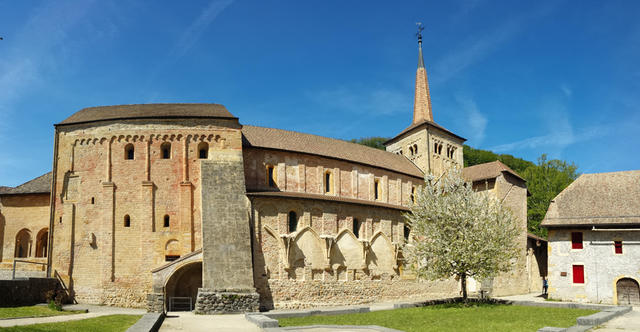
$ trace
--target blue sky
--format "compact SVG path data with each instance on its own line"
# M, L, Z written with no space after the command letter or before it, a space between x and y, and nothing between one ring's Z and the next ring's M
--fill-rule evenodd
M410 124L417 57L415 22L425 23L424 48L435 121L467 139L469 145L535 161L542 154L575 162L584 173L640 169L640 35L640 1L314 1L90 1L86 0L26 1L0 0L0 93L0 185L16 186L51 169L53 126L84 106L166 102L211 102L224 104L242 123L287 129L344 139L372 136L393 136Z

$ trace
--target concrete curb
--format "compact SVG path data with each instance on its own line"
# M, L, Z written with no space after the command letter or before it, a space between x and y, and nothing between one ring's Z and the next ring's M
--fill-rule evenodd
M552 307L562 307L569 308L588 309L603 310L588 316L577 317L577 324L568 328L546 327L539 329L538 332L582 332L587 331L596 326L604 323L612 319L625 314L632 310L632 306L613 306L593 305L585 304L565 303L566 306L549 306Z
M142 316L136 323L126 330L126 332L153 332L158 331L163 322L165 317L165 313L147 313Z
M354 330L373 330L383 332L404 332L402 331L388 328L375 325L308 325L310 326L305 326L269 328L264 329L264 331L269 332L294 332L299 331L304 332L304 330L313 329L319 329L319 328L336 330L341 331L345 329Z
M262 329L269 328L275 328L279 327L279 325L278 320L271 318L261 314L245 314L245 318L250 322L256 325Z

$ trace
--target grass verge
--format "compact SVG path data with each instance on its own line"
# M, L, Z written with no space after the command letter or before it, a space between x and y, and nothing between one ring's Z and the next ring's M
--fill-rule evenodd
M423 307L391 310L366 313L329 316L315 316L279 319L280 326L296 326L321 324L328 325L377 325L409 332L415 331L534 331L545 326L564 327L575 325L577 317L593 314L597 310L536 307L496 304L470 304L454 303Z
M109 315L107 316L103 316L81 320L69 321L65 322L37 324L11 327L5 328L0 328L0 331L7 332L66 332L70 331L95 332L118 332L125 331L134 324L141 318L141 315Z
M46 306L42 306L30 306L10 307L6 307L0 308L0 319L14 318L27 317L41 317L63 315L75 314L79 313L83 313L85 311L61 311L53 310Z

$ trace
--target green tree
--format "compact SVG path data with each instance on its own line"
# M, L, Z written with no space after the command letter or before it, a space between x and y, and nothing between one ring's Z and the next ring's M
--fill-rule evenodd
M534 163L508 154L497 154L491 151L486 150L476 149L467 145L463 145L463 152L464 166L467 167L498 160L507 165L516 172L521 175L528 167L536 165Z
M384 143L390 138L380 137L365 137L363 138L353 139L352 138L350 142L368 146L374 148L382 150L386 150Z
M471 183L465 183L458 168L453 168L438 180L432 175L425 176L425 186L416 193L416 201L406 215L411 231L411 239L405 247L409 264L414 268L418 276L432 280L448 278L454 276L460 279L463 298L467 298L466 277L482 279L495 276L500 272L508 272L512 267L512 262L517 256L518 245L515 239L519 237L515 219L510 210L502 205L496 198L486 192L474 192Z
M538 159L538 164L529 167L521 174L527 181L527 186L531 194L528 198L528 208L527 215L529 231L540 236L546 237L547 233L546 228L542 228L540 224L544 217L551 201L557 195L576 179L580 175L577 171L577 166L573 163L570 164L565 161L555 159L551 160L547 160L547 155L543 154Z

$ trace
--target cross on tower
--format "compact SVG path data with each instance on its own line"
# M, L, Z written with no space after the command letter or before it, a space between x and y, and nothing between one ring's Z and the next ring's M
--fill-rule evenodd
M417 28L416 36L418 37L418 40L421 44L422 40L422 32L424 29L424 27L422 23L420 22L416 22Z

